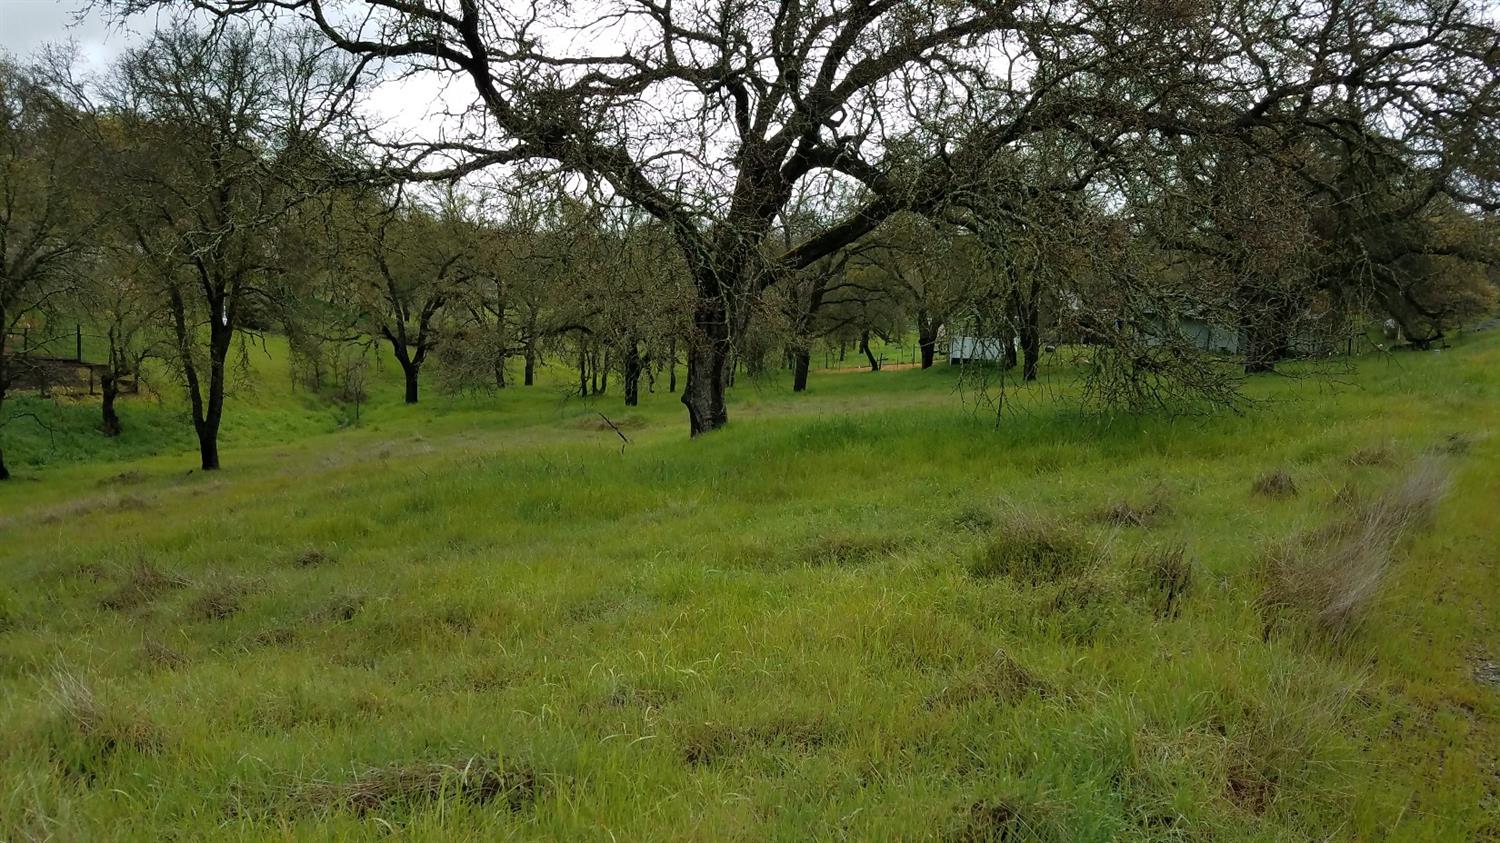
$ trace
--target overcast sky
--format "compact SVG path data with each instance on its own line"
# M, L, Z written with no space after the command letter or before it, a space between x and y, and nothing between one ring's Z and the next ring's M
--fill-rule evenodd
M0 48L18 59L25 59L47 42L76 41L91 69L103 68L131 39L130 29L139 30L142 21L135 21L125 30L110 25L97 13L78 23L77 15L83 4L77 0L0 0Z

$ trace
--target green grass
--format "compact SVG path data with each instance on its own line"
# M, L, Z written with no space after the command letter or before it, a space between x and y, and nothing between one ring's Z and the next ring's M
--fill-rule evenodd
M1480 662L1500 660L1500 339L1485 336L1443 353L1366 358L1342 384L1266 377L1249 388L1261 404L1246 415L1092 420L1070 412L1060 372L1022 394L1022 411L1000 423L961 400L953 370L814 375L811 392L794 396L785 377L739 384L728 429L691 442L677 397L657 392L637 408L565 398L566 369L541 386L401 406L389 366L356 428L343 410L283 389L287 375L274 343L228 409L223 472L198 473L179 403L128 402L126 439L110 443L91 433L93 406L58 405L52 439L3 434L18 476L0 492L0 839L408 838L413 839L956 839L1473 840L1499 835L1500 690L1475 679ZM1308 629L1266 635L1259 561L1278 543L1335 518L1341 489L1377 494L1430 447L1446 449L1454 483L1431 524L1401 543L1391 578L1358 633L1334 646ZM1300 493L1280 500L1251 493L1256 477L1285 468ZM1040 568L1018 560L1051 525L1067 534L1066 555L1037 552ZM1152 515L1140 527L1107 516L1123 503ZM602 409L631 436L627 447L595 414ZM1163 572L1182 587L1164 611Z

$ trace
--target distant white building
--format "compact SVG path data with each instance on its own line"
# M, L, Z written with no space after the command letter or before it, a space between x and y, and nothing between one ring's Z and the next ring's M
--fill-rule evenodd
M1000 362L1004 356L1004 340L994 337L953 336L949 343L949 365L956 365L974 362ZM1014 348L1019 348L1019 339L1013 337L1011 341Z

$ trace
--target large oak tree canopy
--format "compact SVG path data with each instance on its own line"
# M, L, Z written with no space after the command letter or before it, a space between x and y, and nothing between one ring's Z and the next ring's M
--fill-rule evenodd
M907 209L962 218L979 207L991 227L1032 197L1063 191L1129 192L1144 170L1169 173L1176 151L1223 138L1267 156L1283 154L1315 134L1359 142L1372 136L1434 176L1429 182L1469 203L1495 207L1495 179L1476 162L1494 160L1496 36L1479 4L1390 0L1172 0L1036 2L1029 0L618 0L516 3L480 0L192 0L217 14L290 13L311 22L328 42L358 58L361 72L433 72L466 80L474 100L455 125L419 142L386 145L406 173L442 179L537 159L596 181L669 226L696 288L684 395L694 435L725 424L725 365L755 294L789 270L803 269L864 236L893 214ZM776 221L805 179L836 178L860 184L864 200L788 248L767 248ZM1063 142L1077 157L1045 183L1016 179L1004 162L1031 149L1059 148ZM114 0L114 6L138 12L172 0Z

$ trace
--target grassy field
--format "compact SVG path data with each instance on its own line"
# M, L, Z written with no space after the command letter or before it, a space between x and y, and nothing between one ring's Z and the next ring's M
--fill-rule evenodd
M728 429L691 442L677 397L657 392L636 409L564 397L564 369L553 384L402 406L389 368L356 427L345 410L287 391L274 344L228 408L223 472L196 472L189 431L174 400L127 402L124 440L98 439L90 406L53 407L53 432L4 431L16 478L0 491L0 839L419 839L1500 840L1500 336L1488 333L1439 353L1367 357L1340 382L1268 377L1249 386L1260 405L1242 416L1097 420L1074 414L1058 372L1049 372L1002 424L961 401L952 369L815 376L809 394L792 395L787 378L739 384ZM603 410L630 436L625 447L596 411Z

